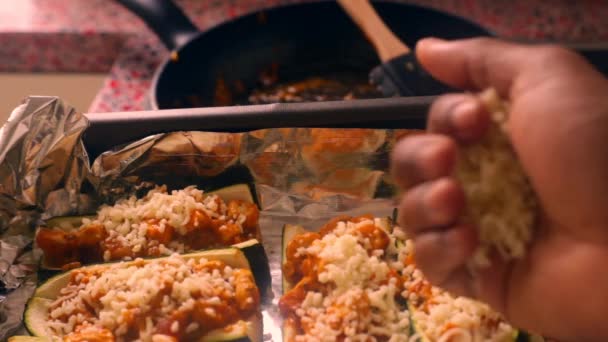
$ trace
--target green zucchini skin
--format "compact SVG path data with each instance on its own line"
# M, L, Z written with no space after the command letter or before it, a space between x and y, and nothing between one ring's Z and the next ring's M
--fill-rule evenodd
M38 342L51 341L45 336L44 319L47 315L48 305L56 299L60 290L69 282L71 270L48 279L45 283L38 287L33 296L28 302L24 315L24 319L25 327L32 336L17 336L13 338L12 342ZM240 330L229 332L219 329L210 333L201 340L201 342L215 342L244 341L261 342L263 329L261 315L258 314L237 326ZM211 250L181 255L186 259L191 258L205 258L209 260L220 260L233 267L244 268L251 269L249 262L241 250L234 247ZM101 265L107 265L116 264L121 262L108 263L84 266L83 268L95 267ZM146 259L147 262L163 258L155 258L151 259ZM123 262L127 265L133 262Z
M225 339L217 340L219 339L204 339L200 342L255 342L262 341L262 338L256 337L258 334L252 331L250 335L243 337L239 337L233 338L229 337ZM6 342L52 342L52 340L48 338L43 337L29 336L11 336Z
M286 252L289 242L297 235L306 232L304 228L300 226L287 224L283 226L282 233L281 263L281 267L286 261L287 256ZM281 328L282 336L282 340L285 342L293 340L294 335L295 336L296 332L289 328L287 325L283 324ZM291 284L282 276L282 293L285 294L292 288L292 284Z
M286 261L287 257L286 253L287 247L290 241L297 235L306 232L306 229L300 226L288 224L283 226L282 235L281 263L281 267ZM282 277L282 290L283 294L289 291L292 287L284 277Z
M45 226L55 228L61 229L67 231L74 229L79 228L82 224L83 219L94 219L96 215L83 215L79 216L60 216L51 218L45 221Z
M217 195L225 201L238 200L256 204L259 208L259 205L257 199L252 192L250 187L246 184L238 184L229 186L216 190L208 192L209 195Z
M412 335L417 334L418 334L420 342L430 342L430 341L426 335L418 327L413 314L410 314L410 328ZM410 313L412 313L416 311L416 309L409 301L407 304L407 308Z
M48 338L43 337L29 336L12 336L6 341L9 342L52 342L52 340Z
M544 342L545 340L542 336L535 334L530 333L523 331L519 330L521 331L518 331L518 334L515 339L515 342Z
M268 298L271 293L272 280L270 270L269 260L264 247L258 240L254 239L249 240L238 244L232 245L242 251L249 262L254 277L262 298Z

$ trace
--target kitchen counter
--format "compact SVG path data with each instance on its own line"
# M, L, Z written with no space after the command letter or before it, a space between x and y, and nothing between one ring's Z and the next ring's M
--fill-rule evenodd
M134 16L119 5L107 0L19 0L0 7L0 71L32 72L107 72L108 76L88 111L99 112L139 110L144 108L144 100L156 68L168 52L138 18ZM487 27L503 37L534 40L552 40L576 43L591 43L608 42L608 1L598 0L542 0L538 1L516 0L403 0L407 2L426 5L469 18ZM177 2L194 22L203 30L222 22L260 8L266 8L282 4L301 2L296 0L179 0Z

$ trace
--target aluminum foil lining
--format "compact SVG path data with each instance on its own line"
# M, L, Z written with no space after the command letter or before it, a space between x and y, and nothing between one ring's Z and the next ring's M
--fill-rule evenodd
M287 223L299 224L311 229L319 228L323 222L336 215L368 213L383 216L392 214L395 189L387 173L389 151L400 137L417 132L406 130L292 128L261 130L243 133L185 132L170 132L154 135L106 152L90 162L81 137L89 125L86 117L65 104L58 97L30 97L15 109L0 132L0 341L16 334L26 334L22 320L25 304L35 289L40 252L33 245L35 230L40 221L55 216L94 213L99 204L112 202L123 196L143 193L157 184L166 184L170 189L194 185L207 190L244 182L254 185L262 208L261 223L264 242L270 261L273 280L273 297L263 304L265 340L281 341L280 320L276 306L281 293L280 251L282 226Z

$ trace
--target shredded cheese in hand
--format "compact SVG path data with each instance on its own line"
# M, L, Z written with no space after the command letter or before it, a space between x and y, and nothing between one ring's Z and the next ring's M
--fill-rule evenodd
M511 145L508 134L507 125L509 107L499 97L494 88L481 93L480 98L492 116L491 126L483 140L479 143L462 146L460 152L455 174L461 183L466 197L466 212L463 220L473 223L478 228L479 246L471 260L473 267L487 267L490 263L490 255L495 249L504 260L524 257L528 242L532 239L537 213L537 200L535 194Z

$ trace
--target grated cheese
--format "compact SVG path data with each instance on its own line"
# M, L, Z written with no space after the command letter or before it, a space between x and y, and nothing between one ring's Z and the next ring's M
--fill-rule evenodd
M365 342L372 341L407 342L422 341L422 335L430 341L452 341L510 341L515 330L501 316L485 304L466 298L453 296L443 290L428 283L421 271L413 263L414 246L412 241L407 239L402 229L396 226L393 230L396 234L389 232L386 220L374 219L357 223L346 221L336 223L334 230L313 241L308 247L301 247L298 251L299 257L310 256L317 261L316 281L323 286L319 289L314 288L305 292L305 296L293 312L299 320L302 331L297 332L293 340L297 342L361 341ZM371 224L388 234L390 241L384 250L370 249L369 237L362 237L358 230ZM415 310L409 311L404 301L409 302ZM412 322L416 322L416 327L411 327Z
M495 90L491 89L481 94L481 99L492 114L492 122L486 137L479 143L462 147L456 169L456 176L463 186L467 203L465 219L474 223L478 230L480 245L471 260L473 266L486 268L490 263L489 255L494 249L506 260L523 257L532 236L537 214L537 198L511 145L507 130L508 105L502 102Z
M303 325L308 324L312 327L305 334L296 336L294 341L335 341L340 336L344 336L346 341L368 341L383 338L392 341L408 341L409 329L409 315L394 299L399 294L395 282L386 282L390 267L387 262L377 255L369 256L362 243L362 239L351 233L366 225L380 223L368 220L359 223L339 222L335 230L314 243L301 253L314 254L323 261L323 267L317 278L320 283L333 285L332 290L325 296L318 292L308 292L297 313L300 317Z

